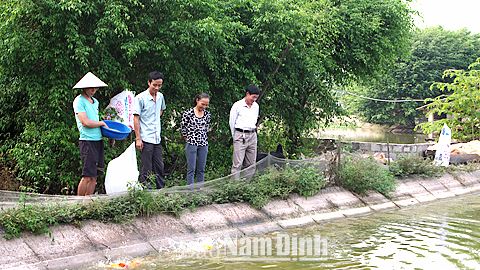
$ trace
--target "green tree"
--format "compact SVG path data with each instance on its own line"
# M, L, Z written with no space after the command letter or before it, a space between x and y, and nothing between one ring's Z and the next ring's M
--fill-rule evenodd
M442 77L444 69L465 69L480 56L480 34L472 35L466 28L456 31L445 30L441 26L419 29L412 33L410 41L410 55L407 59L399 60L392 64L385 74L379 78L361 83L348 88L352 92L365 97L387 100L423 100L427 98L433 98L444 93L442 88L429 88L435 82L451 82L450 77ZM414 126L416 119L424 117L423 112L415 109L424 104L418 101L406 102L385 102L346 96L346 102L351 113L361 116L365 122L390 125L401 124Z
M284 127L282 136L287 138L287 154L294 154L301 145L300 137L314 127L320 120L326 122L342 112L330 90L332 85L345 83L353 79L371 76L385 68L388 63L406 52L404 45L412 26L411 9L400 0L365 0L360 3L354 0L293 1L289 0L222 1L204 0L91 0L87 1L27 0L10 0L0 3L0 112L2 116L0 123L1 152L13 160L16 165L15 170L23 185L35 188L39 191L57 193L63 188L74 188L79 180L80 162L77 146L78 134L75 124L71 102L80 92L70 89L87 71L91 71L110 86L96 93L101 107L105 107L111 97L127 88L139 93L147 87L146 79L149 71L160 70L166 77L162 91L166 96L167 109L164 115L162 133L168 175L181 174L185 169L183 143L178 128L182 112L192 106L194 94L207 91L212 97L210 110L213 120L207 170L227 168L231 163L230 134L228 126L228 113L232 104L245 95L245 85L254 83L261 87L272 80L260 103L262 117ZM131 142L131 138L120 142L108 142L107 161L122 152ZM292 47L274 77L272 73L286 47L293 40Z
M274 66L280 56L288 41L294 39L294 45L286 57L285 64L281 66L272 83L267 97L260 102L262 116L284 125L285 131L284 137L288 138L286 149L288 154L295 154L302 145L301 137L311 130L318 127L319 122L327 125L336 115L342 114L334 94L330 90L334 84L344 84L354 79L368 77L382 70L399 56L408 53L404 45L408 40L408 33L412 26L411 11L408 6L400 1L330 1L298 2L294 5L286 1L265 1L260 11L264 11L256 21L260 24L253 27L257 40L271 39L266 44L282 44L269 53L270 61L259 66L259 70ZM260 79L263 84L269 78L270 73L262 73ZM262 43L252 45L263 47ZM286 9L288 13L278 12Z
M427 115L432 114L446 114L452 116L452 118L420 124L419 126L427 134L433 132L439 132L445 124L451 128L452 132L452 138L462 141L467 141L480 138L480 133L479 129L480 125L480 57L477 61L470 65L468 70L446 70L443 77L453 79L452 83L438 82L434 83L431 87L433 89L437 88L442 91L450 93L449 95L442 95L432 99L427 99L427 102L430 102L427 107L428 111Z

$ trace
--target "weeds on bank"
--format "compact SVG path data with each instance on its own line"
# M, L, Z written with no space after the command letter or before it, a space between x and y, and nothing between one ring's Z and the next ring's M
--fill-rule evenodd
M475 171L480 169L480 165L477 160L469 161L465 164L451 164L447 167L436 165L433 161L428 158L425 158L414 153L408 154L400 155L396 161L391 163L390 167L390 171L396 176L401 177L407 177L411 175L416 175L424 177L437 177L445 173L455 173L459 171L470 172Z
M0 210L0 226L5 232L4 238L18 237L21 231L30 231L37 234L49 233L48 226L60 224L81 224L84 220L92 219L104 222L118 222L123 223L132 222L134 217L147 217L153 214L166 214L179 215L187 209L193 210L198 207L214 203L247 202L258 208L268 203L271 198L277 196L284 198L292 192L296 192L306 197L313 195L326 185L326 181L322 173L313 166L303 168L286 165L285 168L279 167L271 167L263 175L256 175L249 181L242 179L236 181L224 180L220 183L221 189L195 193L166 194L162 192L152 192L130 186L127 195L113 197L108 199L97 199L87 203L76 203L60 202L40 204L29 204L24 201L14 208Z
M358 194L365 194L369 191L376 191L389 197L396 188L395 177L403 178L413 175L424 177L437 177L446 172L453 173L460 171L464 171L471 172L479 169L479 164L474 162L469 162L464 165L453 165L446 167L437 165L431 160L414 153L408 154L400 155L398 159L390 163L389 167L373 159L373 157L365 158L358 156L354 156L346 157L338 169L338 164L333 167L333 173L336 185L341 186L349 190Z
M392 192L396 189L395 178L388 168L375 160L372 157L366 158L355 156L350 156L345 158L344 158L340 165L333 168L335 181L336 185L343 187L346 189L361 195L365 195L370 191L376 191L390 198Z
M445 168L440 166L435 165L430 159L422 157L414 153L408 154L400 155L398 159L391 163L390 170L393 175L401 177L406 177L410 175L417 175L425 177L432 177L441 175L445 172Z
M459 164L445 168L446 172L450 173L454 173L460 171L468 172L472 172L480 169L480 164L478 160L474 160L476 161L469 161L465 164Z

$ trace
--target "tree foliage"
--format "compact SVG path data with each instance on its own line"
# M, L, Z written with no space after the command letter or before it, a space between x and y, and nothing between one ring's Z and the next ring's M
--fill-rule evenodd
M439 132L445 123L452 129L452 138L462 141L466 141L480 138L480 134L479 130L480 124L480 57L477 61L470 65L468 70L447 70L443 73L445 78L452 78L453 82L449 83L439 82L434 83L431 87L432 89L437 88L451 94L439 96L433 99L427 99L427 102L430 102L427 107L428 111L427 115L432 114L445 114L453 117L425 123L419 125L426 134L434 132Z
M0 3L0 114L0 139L3 143L0 152L5 153L16 163L15 170L22 183L43 192L58 192L62 188L75 188L80 174L80 161L77 148L78 138L71 102L80 92L70 89L86 72L91 71L110 86L96 93L101 107L105 108L111 97L127 88L138 93L147 88L147 74L155 69L166 75L162 90L166 98L167 110L162 116L164 153L169 176L184 172L183 142L178 129L182 112L192 106L194 94L205 92L211 94L210 110L213 119L209 136L210 143L209 170L229 167L231 158L231 136L228 126L228 113L232 104L244 96L246 84L256 84L262 87L268 80L272 80L260 104L262 118L282 125L283 137L287 138L287 154L294 154L301 145L300 136L314 127L320 121L326 122L342 112L330 90L331 86L375 74L384 68L388 62L405 53L405 45L412 22L408 5L400 0L343 0L300 1L238 0L215 1L211 0L69 0L9 0ZM119 142L108 141L107 161L121 153L132 140ZM286 47L293 39L293 45L276 75L272 79L272 72Z
M427 98L433 98L442 94L444 89L429 87L436 82L451 82L450 77L442 77L444 71L448 69L465 69L480 56L480 35L472 35L466 28L456 31L448 31L439 26L417 30L411 35L409 48L411 57L398 60L389 67L386 74L374 80L370 80L349 88L353 92L362 96L386 100L423 100ZM415 109L423 105L420 101L407 102L387 102L368 100L356 97L347 97L347 103L351 112L362 117L365 122L391 125L396 124L415 125L415 119L424 117L423 112Z

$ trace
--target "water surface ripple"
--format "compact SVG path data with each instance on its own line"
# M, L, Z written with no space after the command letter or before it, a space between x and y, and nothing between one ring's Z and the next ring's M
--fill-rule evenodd
M244 261L234 261L232 255L212 256L205 249L186 252L190 245L206 246L205 240L215 249L222 243L222 239L203 239L149 256L138 258L143 264L131 269L426 269L444 270L449 269L480 269L480 194L475 194L386 212L379 212L366 216L340 219L310 226L275 232L259 236L249 236L252 240L256 237L275 239L280 233L299 238L320 235L322 239L327 239L327 253L305 262L299 255L278 256L274 243L272 256L259 256L241 257ZM83 269L105 269L105 261L93 266L87 266Z

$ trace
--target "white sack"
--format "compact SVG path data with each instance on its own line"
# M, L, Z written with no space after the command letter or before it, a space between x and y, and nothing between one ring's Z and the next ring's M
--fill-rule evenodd
M437 145L438 145L435 156L434 162L442 166L447 167L449 166L450 157L451 135L451 131L449 127L445 124L444 123Z
M141 186L138 182L138 178L139 174L137 166L136 152L135 143L132 143L120 156L114 159L108 163L105 180L105 185L106 193L109 194L120 192L128 191L128 185L130 184L131 187L140 188Z

